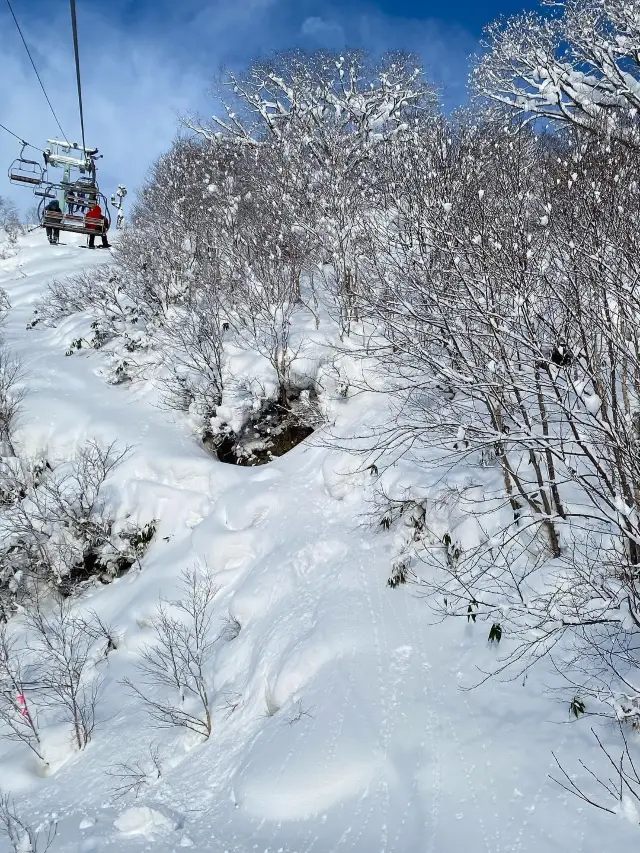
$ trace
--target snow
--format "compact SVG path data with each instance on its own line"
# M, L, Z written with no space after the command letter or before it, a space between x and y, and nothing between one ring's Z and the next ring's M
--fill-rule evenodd
M110 482L109 499L119 516L158 521L158 532L141 568L105 586L90 589L76 606L116 626L120 644L100 666L105 682L95 736L84 753L73 753L54 731L49 746L60 760L44 775L17 743L0 738L0 785L35 826L55 811L59 829L51 853L112 849L124 852L145 849L168 853L182 846L209 853L258 851L436 853L474 848L487 853L596 853L637 843L637 817L623 804L625 820L585 807L548 779L556 767L551 751L574 773L590 745L588 726L566 724L568 711L543 689L552 674L541 668L518 682L495 680L475 690L465 691L495 659L483 626L464 621L436 622L424 601L407 587L387 588L395 539L370 520L376 479L326 435L309 440L266 467L238 468L216 462L195 441L181 417L161 409L150 386L113 387L103 382L100 352L63 355L81 319L67 321L56 329L27 329L34 302L43 295L48 281L108 260L100 253L80 252L71 236L66 246L49 247L37 231L21 239L15 256L0 262L0 286L8 292L12 307L4 331L6 340L25 363L29 391L17 439L21 449L63 460L88 438L131 447ZM140 649L153 637L150 628L159 597L176 597L181 570L199 563L216 573L215 625L219 631L212 662L214 732L206 743L175 730L152 728L143 707L121 682L137 678ZM163 771L134 797L116 798L112 773L118 763L144 761L151 742L159 744ZM335 435L358 436L383 395L361 394L334 403ZM389 493L402 493L413 472L399 463L384 480ZM442 506L438 536L454 528L449 508ZM240 625L238 636L223 635L224 619L232 616ZM454 530L465 546L476 528L471 523ZM414 483L427 496L436 495L434 482ZM605 742L615 743L614 732L602 729ZM0 833L0 852L10 850Z
M627 794L623 794L619 807L619 815L632 824L636 826L640 823L640 815L635 803Z
M124 835L142 835L146 837L152 837L155 833L175 829L174 823L159 811L148 807L133 807L124 811L114 822L115 828Z
M593 415L596 415L601 408L602 402L599 396L595 394L587 395L583 398L585 406L588 412Z

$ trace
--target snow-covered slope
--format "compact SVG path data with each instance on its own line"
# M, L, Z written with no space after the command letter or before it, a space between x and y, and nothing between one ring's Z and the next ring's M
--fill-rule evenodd
M115 473L112 500L139 522L159 519L158 532L142 569L88 595L78 604L116 627L121 645L101 664L104 686L95 736L85 752L73 755L63 743L51 745L52 772L43 777L17 744L0 739L0 788L13 793L21 814L33 823L56 813L59 827L53 851L136 850L172 851L183 846L199 851L227 851L449 853L471 849L488 853L602 853L637 841L636 829L624 821L581 806L547 778L554 768L553 751L572 768L591 742L588 727L568 724L567 713L544 692L545 672L537 671L523 683L492 681L474 691L465 691L494 655L472 623L435 624L426 602L409 587L387 588L393 538L370 523L371 474L320 436L265 467L237 468L216 462L192 439L185 424L157 406L147 391L109 386L102 380L100 354L63 355L75 331L70 323L53 330L25 328L49 280L106 260L72 245L49 247L40 232L23 239L15 257L0 262L0 283L12 302L4 337L26 364L29 391L17 440L27 451L62 458L88 437L131 446L131 453ZM153 730L141 704L120 681L138 678L139 648L151 639L150 623L160 596L176 596L181 571L197 564L211 568L220 587L214 608L221 632L213 656L214 718L212 737L203 745L175 730ZM162 755L162 777L133 797L114 798L114 767L144 759L153 740ZM342 435L354 434L376 400L362 395L344 404L337 424ZM221 630L229 614L241 627L235 638ZM0 852L10 848L0 833Z

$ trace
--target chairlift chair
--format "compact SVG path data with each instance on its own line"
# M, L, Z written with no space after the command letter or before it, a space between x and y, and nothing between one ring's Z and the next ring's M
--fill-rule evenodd
M80 178L72 183L64 184L65 198L67 205L86 210L90 209L96 202L99 197L104 199L96 182L92 180Z
M56 186L53 184L46 181L46 172L43 178L43 183L39 186L34 187L33 193L35 197L46 199L52 199L56 197Z
M28 159L23 156L25 146L24 144L20 155L11 165L8 172L8 177L11 184L24 184L36 186L40 186L43 182L44 170L40 163L36 161Z
M107 233L107 224L111 219L107 200L105 196L97 190L97 186L93 183L91 191L87 189L86 184L84 191L90 192L90 205L86 204L87 209L97 203L101 206L103 213L102 221L92 220L91 225L87 226L86 212L81 214L56 214L46 210L44 197L40 203L38 211L41 227L49 227L71 233L101 236ZM68 195L70 185L65 185L65 191ZM79 203L74 201L74 205Z

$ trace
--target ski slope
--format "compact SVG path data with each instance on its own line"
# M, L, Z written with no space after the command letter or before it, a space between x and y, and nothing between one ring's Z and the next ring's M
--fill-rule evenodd
M465 690L492 661L484 627L455 621L438 625L414 587L387 588L394 540L370 522L371 474L357 471L359 462L315 436L268 466L238 469L215 461L198 445L179 416L163 410L147 386L115 387L104 383L100 352L63 354L77 331L71 320L56 329L26 328L49 280L107 260L106 254L81 251L69 236L67 246L50 247L38 231L21 239L16 256L0 262L0 283L12 302L3 337L24 362L29 387L17 443L27 452L62 459L88 438L130 446L130 455L114 474L109 500L138 521L159 519L158 532L141 570L89 594L77 607L91 609L117 628L121 643L102 665L105 682L95 737L83 754L72 754L63 739L50 745L53 771L43 777L16 744L0 739L0 788L13 793L20 810L33 824L55 813L59 831L51 850L63 853L152 850L163 853L185 847L209 853L459 853L602 853L638 843L636 826L582 805L547 778L555 767L552 751L572 769L593 749L588 723L569 724L567 710L544 691L547 673L537 669L524 683L492 681L473 691ZM237 638L216 641L213 680L215 690L213 735L203 745L175 730L153 730L141 704L120 683L125 676L135 680L140 647L151 638L150 624L159 596L175 596L180 572L198 562L214 570L220 589L215 604L220 626L229 614L241 624ZM163 776L137 797L114 798L114 765L144 757L151 741L158 743L163 756ZM342 436L355 435L377 400L363 395L342 405L337 423ZM11 849L0 834L0 852Z

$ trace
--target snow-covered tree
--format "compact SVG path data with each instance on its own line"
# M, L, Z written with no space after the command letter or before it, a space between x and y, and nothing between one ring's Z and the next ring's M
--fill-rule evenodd
M0 232L4 232L9 238L13 239L21 230L21 224L19 214L15 204L8 199L0 196Z
M640 50L640 25L636 3L625 0L566 0L562 2L548 2L549 14L527 13L494 23L487 29L486 52L478 62L471 79L478 93L520 114L568 123L588 131L601 133L637 148L640 143L638 116L640 105L640 74L638 70L638 58Z
M499 666L526 666L561 642L573 644L572 677L576 686L616 709L640 707L632 687L635 661L627 649L638 626L637 379L637 237L633 224L637 211L636 152L623 144L574 133L537 136L526 124L480 123L476 114L443 124L439 131L415 141L390 161L385 205L368 225L370 250L360 312L367 322L364 355L380 360L397 402L389 426L374 437L376 450L400 455L418 447L435 449L443 471L464 463L501 471L479 494L470 486L446 499L478 516L477 540L465 550L442 540L441 574L430 573L428 584L444 614L488 619L494 643L509 635L512 645ZM607 647L609 666L596 666L595 657ZM429 533L426 553L433 560L433 538Z
M411 55L397 54L386 57L376 66L362 53L348 52L344 54L292 52L276 56L272 61L254 63L244 75L231 74L226 82L234 97L225 117L214 117L207 126L190 119L186 124L208 139L227 137L246 147L261 147L268 143L280 149L279 157L297 178L284 204L295 212L297 230L312 234L322 258L332 269L325 278L333 294L343 332L357 319L356 298L363 245L360 223L363 212L372 205L377 166L377 149L389 138L402 136L415 124L434 114L436 103L434 90L424 82L422 70Z

